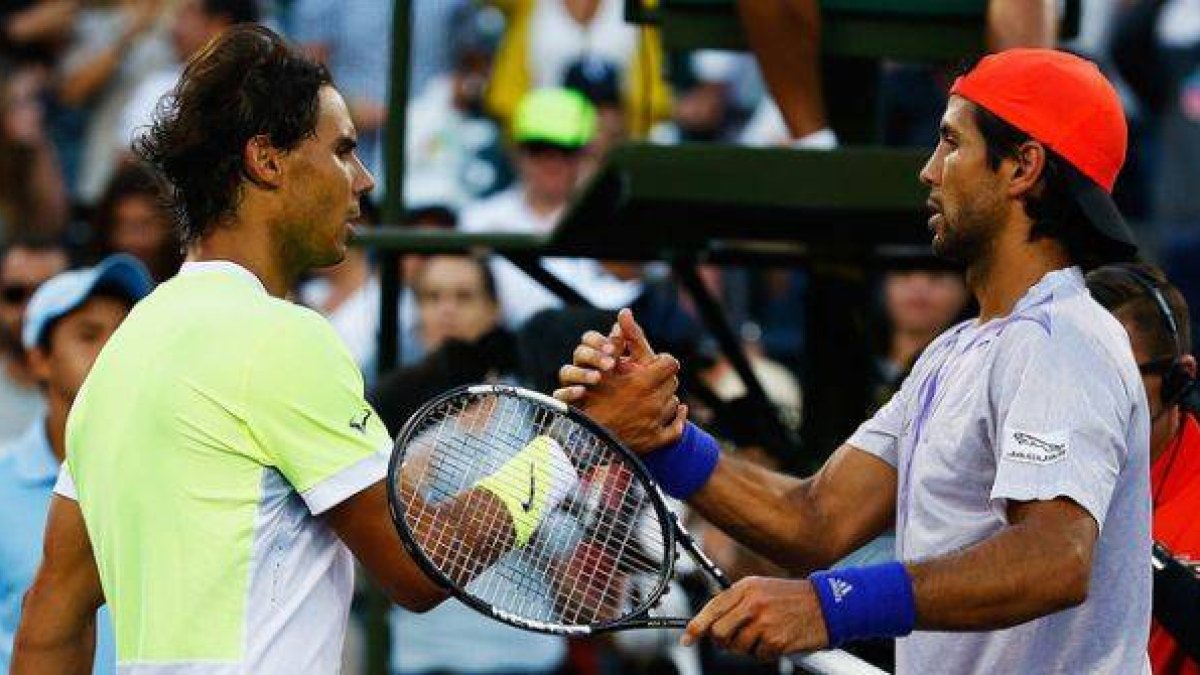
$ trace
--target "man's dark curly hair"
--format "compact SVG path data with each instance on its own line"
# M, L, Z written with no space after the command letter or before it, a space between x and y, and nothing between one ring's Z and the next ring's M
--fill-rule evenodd
M174 213L184 245L193 243L235 211L247 174L243 162L243 149L252 137L265 135L273 147L290 151L315 133L319 110L318 91L333 82L327 68L299 54L277 34L259 25L233 26L194 56L188 63L177 87L162 101L152 126L135 144L134 151L164 180L166 200Z

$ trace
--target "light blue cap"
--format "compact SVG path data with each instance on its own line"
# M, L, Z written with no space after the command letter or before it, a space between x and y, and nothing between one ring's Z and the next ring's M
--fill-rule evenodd
M44 282L31 297L25 312L22 333L22 341L25 348L30 349L38 345L54 322L83 305L100 288L124 295L135 304L152 291L154 283L145 266L135 258L127 254L119 253L106 258L94 267L66 271Z

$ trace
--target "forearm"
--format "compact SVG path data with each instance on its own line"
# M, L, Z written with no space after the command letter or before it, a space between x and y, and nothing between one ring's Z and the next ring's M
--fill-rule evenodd
M6 27L9 40L18 44L34 43L58 37L69 31L76 9L76 2L72 0L51 0L36 4L12 15Z
M926 630L970 631L999 629L1019 624L1081 603L1087 598L1091 550L1086 544L1085 522L1071 526L1081 530L1064 537L1049 537L1032 526L1018 524L1007 527L995 535L964 550L906 566L912 578L917 608L917 627Z
M719 462L710 480L689 502L706 519L738 542L785 568L802 573L825 566L837 558L841 548L835 540L820 533L829 531L829 519L811 493L812 479L803 480L781 474L725 455Z
M60 101L70 106L80 106L88 102L112 78L120 64L124 49L122 40L103 50L71 72L65 73L58 88Z
M94 658L95 626L94 613L82 622L71 622L66 620L67 614L55 606L55 601L35 585L26 596L22 609L22 621L14 641L14 650L11 674L16 675L35 675L43 673L54 673L86 675L92 671Z

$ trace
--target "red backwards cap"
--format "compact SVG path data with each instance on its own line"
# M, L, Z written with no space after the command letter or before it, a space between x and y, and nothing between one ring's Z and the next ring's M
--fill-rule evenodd
M1103 242L1094 245L1107 261L1129 260L1137 251L1136 240L1112 199L1111 192L1126 155L1128 129L1117 92L1093 63L1068 53L1044 49L1012 49L985 57L969 72L955 81L950 93L967 99L1040 142L1064 161L1063 178L1072 197Z
M950 93L970 100L1048 147L1110 194L1124 161L1127 143L1126 121L1117 92L1093 63L1065 52L1045 49L1012 49L984 57L974 69L954 82Z

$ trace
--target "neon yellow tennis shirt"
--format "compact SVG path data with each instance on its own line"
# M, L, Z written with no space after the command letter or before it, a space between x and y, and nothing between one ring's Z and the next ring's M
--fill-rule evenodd
M191 263L138 304L106 345L75 401L67 427L67 466L55 491L80 502L114 623L120 672L127 675L337 673L353 584L353 557L319 515L384 477L391 439L364 398L361 372L328 323L315 312L270 296L250 271L229 262Z

